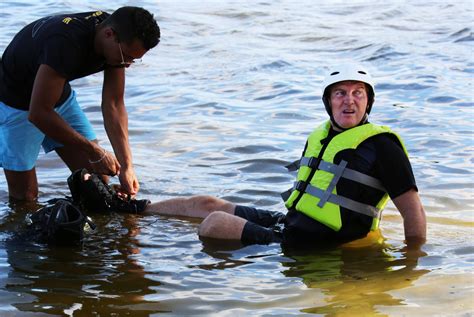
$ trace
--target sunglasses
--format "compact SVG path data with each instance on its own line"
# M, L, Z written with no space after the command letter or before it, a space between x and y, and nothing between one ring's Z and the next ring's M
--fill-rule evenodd
M118 42L118 44L122 61L121 62L119 65L122 67L128 67L133 64L138 64L142 63L142 59L133 59L129 61L125 61L122 48L120 42Z
M122 61L117 65L112 67L120 67L118 68L128 67L133 64L140 64L142 63L142 59L130 59L129 61L125 61L125 60L122 47L121 44L119 34L113 29L112 29L116 36L119 48L121 59Z

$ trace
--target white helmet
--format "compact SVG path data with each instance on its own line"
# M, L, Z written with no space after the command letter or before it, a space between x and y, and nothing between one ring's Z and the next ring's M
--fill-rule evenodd
M374 83L372 78L365 68L359 65L355 64L342 64L344 65L335 66L330 68L328 74L323 81L322 98L324 104L328 113L332 117L332 112L331 107L329 101L329 87L334 84L339 82L346 81L359 81L365 83L367 87L368 99L367 114L369 114L373 103L375 94L374 89Z

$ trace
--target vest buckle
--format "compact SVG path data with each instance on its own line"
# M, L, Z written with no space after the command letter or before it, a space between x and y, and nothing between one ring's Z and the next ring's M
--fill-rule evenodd
M319 165L319 161L317 157L311 157L308 162L308 167L310 167L312 169L316 169Z
M294 189L300 192L304 192L307 186L307 183L303 181L299 181L295 184L295 188Z

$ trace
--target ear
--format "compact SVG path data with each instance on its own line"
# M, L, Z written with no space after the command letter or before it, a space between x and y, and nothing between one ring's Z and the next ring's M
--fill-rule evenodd
M112 28L108 27L106 27L103 32L104 32L106 38L110 38L114 36L115 34L114 30Z

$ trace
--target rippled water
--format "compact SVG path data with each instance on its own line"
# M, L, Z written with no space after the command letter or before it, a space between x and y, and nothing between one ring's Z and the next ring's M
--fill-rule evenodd
M392 205L385 211L381 234L338 248L297 254L285 252L277 245L245 247L199 241L196 221L163 217L122 215L93 215L100 229L88 236L83 248L52 248L20 239L16 233L26 212L37 205L9 205L5 177L0 174L0 316L126 316L146 316L155 314L241 316L258 315L375 315L473 315L473 308L473 152L473 1L374 2L362 1L281 1L133 1L155 13L162 30L162 43L144 57L144 64L127 71L127 104L134 161L141 184L140 196L154 201L175 196L208 193L239 203L284 210L278 195L293 181L282 166L299 157L307 135L326 115L320 101L322 74L330 64L352 59L365 63L377 79L377 100L371 115L372 122L389 125L401 134L406 142L428 219L429 240L421 252L413 254L404 250L402 220ZM0 53L17 31L29 21L51 13L102 9L110 11L128 1L1 1L0 6ZM67 193L67 171L55 154L42 155L37 165L42 202ZM101 75L72 82L103 144L109 148L99 112Z

